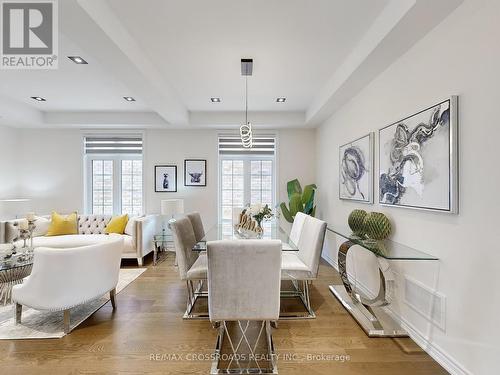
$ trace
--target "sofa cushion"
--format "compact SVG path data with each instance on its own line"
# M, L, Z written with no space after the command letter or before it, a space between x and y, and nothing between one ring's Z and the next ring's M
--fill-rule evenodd
M103 234L106 227L110 220L112 216L108 215L79 215L78 224L78 233L87 235L92 234Z
M33 237L33 245L36 249L38 247L61 248L69 248L85 246L96 244L103 241L108 240L113 237L123 238L124 242L123 249L123 253L131 253L136 251L132 237L127 235L112 234L108 235L102 234L98 235L71 235L51 236ZM19 240L14 243L19 249L23 246L23 240Z
M52 214L50 226L46 235L47 236L70 235L78 233L77 226L77 213L75 212L65 216L61 215L54 211Z
M34 224L35 224L35 228L33 232L33 236L36 237L41 236L45 236L47 233L49 229L51 222L50 218L44 217L40 217L36 216Z
M125 214L124 215L112 217L112 218L108 223L105 228L104 233L108 234L113 233L120 234L124 234L124 231L129 220L128 216L129 215Z
M106 240L108 236L103 234L101 235L81 235L75 234L73 235L47 236L35 237L33 239L33 245L36 249L36 247L63 248L68 248L84 246L95 244L101 241ZM19 240L14 243L17 247L21 247L23 243L23 240Z

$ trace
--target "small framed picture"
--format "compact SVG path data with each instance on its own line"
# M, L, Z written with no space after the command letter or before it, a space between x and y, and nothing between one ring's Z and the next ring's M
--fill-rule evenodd
M184 184L186 186L206 186L206 165L207 161L199 159L186 159L184 162L184 173L185 177Z
M155 168L155 192L177 192L177 165L156 165Z

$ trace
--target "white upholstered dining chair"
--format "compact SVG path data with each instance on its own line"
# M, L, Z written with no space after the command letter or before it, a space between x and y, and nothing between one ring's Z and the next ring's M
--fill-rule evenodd
M299 297L307 310L307 316L300 316L292 315L289 317L298 318L314 318L315 314L311 307L308 281L317 279L317 277L327 224L323 221L307 215L304 219L297 244L299 249L298 252L288 251L283 253L282 260L281 280L291 280L294 288L292 291L283 290L281 293L282 297ZM281 318L287 318L283 314Z
M301 212L298 212L295 217L293 222L292 227L290 234L290 239L294 244L298 246L299 241L302 230L304 225L305 219L309 216Z
M207 293L202 291L204 282L207 278L207 260L206 253L200 254L192 250L193 246L198 242L191 222L188 217L183 217L171 223L171 227L175 246L178 269L181 280L186 281L188 295L187 298L187 308L183 319L208 318L208 313L194 313L192 312L196 302L199 297L206 297Z
M224 240L207 242L209 302L209 311L210 319L218 331L215 359L212 365L212 374L222 373L219 371L248 371L238 373L252 373L256 371L260 373L277 373L276 358L271 332L271 322L275 323L279 319L280 301L280 277L282 246L280 240ZM267 368L262 368L258 361L252 360L246 362L246 367L242 368L238 357L241 347L245 346L249 357L256 357L255 351L264 330L266 334L267 349L270 360ZM225 336L229 342L235 359L228 362L226 369L219 369L219 360ZM255 341L248 334L250 322L260 322L260 330ZM228 322L235 322L237 326L237 333L231 338ZM234 361L237 369L231 367Z
M202 240L205 236L205 232L202 220L200 215L199 212L193 212L186 215L189 219L193 228L195 235L196 241L198 242Z

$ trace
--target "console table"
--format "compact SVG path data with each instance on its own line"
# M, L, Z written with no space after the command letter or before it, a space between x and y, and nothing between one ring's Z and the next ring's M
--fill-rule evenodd
M360 238L353 234L351 230L346 227L336 227L327 229L345 240L340 246L338 252L338 267L343 285L330 285L329 289L342 304L358 323L369 337L404 337L408 336L407 332L389 315L385 309L389 304L387 300L387 290L393 287L391 278L387 276L390 269L390 261L394 260L403 261L437 261L438 258L407 246L390 240L377 241ZM378 294L374 297L368 297L354 287L348 279L347 268L347 255L352 245L358 245L376 255L378 260L380 283Z

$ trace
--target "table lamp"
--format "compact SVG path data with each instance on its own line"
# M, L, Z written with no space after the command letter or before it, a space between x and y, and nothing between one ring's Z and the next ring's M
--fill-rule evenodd
M170 229L170 223L175 220L175 215L179 215L184 213L184 199L168 199L166 200L161 200L161 215L167 217L168 217L168 226Z
M26 215L29 209L31 203L31 199L21 198L15 198L11 199L0 199L0 218L3 217L6 219L11 219L13 218L17 219L24 215Z

